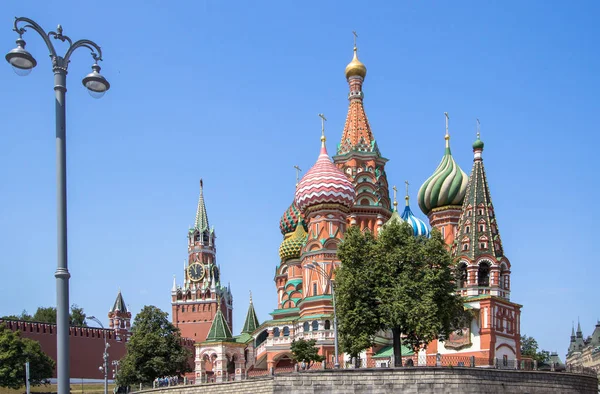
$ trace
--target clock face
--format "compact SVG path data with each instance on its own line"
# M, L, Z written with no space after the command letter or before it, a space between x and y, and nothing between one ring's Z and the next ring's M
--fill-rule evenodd
M188 268L188 274L191 280L195 282L199 281L203 279L205 274L205 270L203 265L199 263L193 263L195 264L191 264Z

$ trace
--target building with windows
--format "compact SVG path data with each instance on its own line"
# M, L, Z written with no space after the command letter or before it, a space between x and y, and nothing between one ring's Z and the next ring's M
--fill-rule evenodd
M248 370L266 370L272 368L292 368L290 344L295 338L315 339L321 353L327 361L334 362L334 336L331 280L339 263L337 248L349 226L358 226L361 230L376 233L390 220L407 221L413 228L415 236L429 236L430 226L440 231L450 251L459 262L461 277L457 290L464 298L464 306L473 312L471 324L443 341L435 341L419 352L419 357L438 354L475 356L493 363L495 359L520 359L520 305L510 301L510 262L504 253L483 161L484 144L478 135L473 147L473 164L469 177L456 162L450 150L449 117L446 113L445 151L441 161L434 173L424 182L418 193L418 206L428 218L428 224L413 214L407 189L404 211L398 212L395 190L392 202L385 166L388 160L382 154L365 113L363 85L368 71L359 59L355 45L352 59L344 71L349 86L348 111L340 142L336 145L334 156L328 153L323 123L320 147L316 162L297 183L293 199L280 220L282 240L279 250L280 261L275 268L275 307L268 321L259 323L251 299L242 334L233 337L231 330L232 298L230 287L222 287L216 257L214 228L209 228L201 183L195 226L188 233L188 259L185 264L183 284L172 288L173 323L181 328L183 336L196 340L196 379L221 381L229 377L241 378ZM383 332L373 348L365 351L363 358L378 361L389 351L391 336Z
M576 369L582 367L594 369L600 377L600 321L598 321L591 336L584 338L579 321L577 329L576 333L574 327L573 327L566 359L566 365L567 369L572 368Z

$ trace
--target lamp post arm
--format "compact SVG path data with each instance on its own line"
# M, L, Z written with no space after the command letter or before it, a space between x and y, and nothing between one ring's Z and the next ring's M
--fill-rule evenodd
M88 48L91 52L92 56L96 62L102 60L102 53L101 48L97 44L90 40L84 39L75 42L75 43L71 44L64 57L65 64L68 64L70 57L75 50L81 47Z
M28 18L24 17L15 17L14 27L13 30L18 33L20 37L26 32L26 28L30 28L37 32L43 39L47 46L50 52L50 56L53 58L57 57L56 51L52 43L49 38L49 33L46 33L43 28L34 21ZM23 22L27 24L22 27L17 26L19 22Z

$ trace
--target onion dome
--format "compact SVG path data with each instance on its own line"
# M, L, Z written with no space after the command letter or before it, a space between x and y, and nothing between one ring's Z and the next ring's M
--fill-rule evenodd
M353 76L359 76L365 79L367 71L366 67L363 63L358 60L357 53L357 48L358 47L354 46L354 53L352 61L346 66L345 73L346 78L348 79Z
M307 240L307 233L302 225L297 225L294 232L286 234L285 238L280 245L279 254L281 261L285 261L289 259L295 258L299 258L301 254L301 251Z
M465 196L468 180L467 176L454 160L451 153L449 142L450 137L448 133L448 124L446 121L446 144L445 153L440 163L434 173L424 182L419 191L418 196L418 204L423 213L428 214L434 209L447 206L461 206Z
M383 224L383 227L385 227L390 223L394 222L401 223L405 221L402 218L398 213L397 207L398 203L396 199L396 193L397 191L396 186L393 186L394 194L393 210L392 214L386 223Z
M479 133L478 131L476 141L472 144L474 150L483 150L484 146L484 144L482 140L481 141Z
M405 208L401 216L402 219L410 224L413 229L414 236L429 236L429 230L425 222L415 216L410 208L409 203L409 198L408 193L405 198L406 204Z
M307 230L307 225L302 214L294 201L290 206L284 213L281 219L279 224L281 232L283 235L294 232L298 224L301 223L305 230Z
M304 213L308 207L323 203L334 204L339 204L349 208L353 206L355 198L355 191L352 182L346 177L344 173L333 164L327 152L325 144L325 137L323 133L321 139L322 143L320 153L316 162L310 170L303 176L296 189L295 198L295 202L298 208Z

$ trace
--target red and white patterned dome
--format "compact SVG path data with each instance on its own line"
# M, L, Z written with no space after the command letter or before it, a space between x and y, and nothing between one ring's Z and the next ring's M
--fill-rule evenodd
M303 213L308 207L324 203L335 203L343 205L349 208L353 206L355 198L355 191L352 183L332 162L327 152L325 145L324 137L323 136L320 154L316 162L313 166L302 178L297 187L295 195L295 203Z

